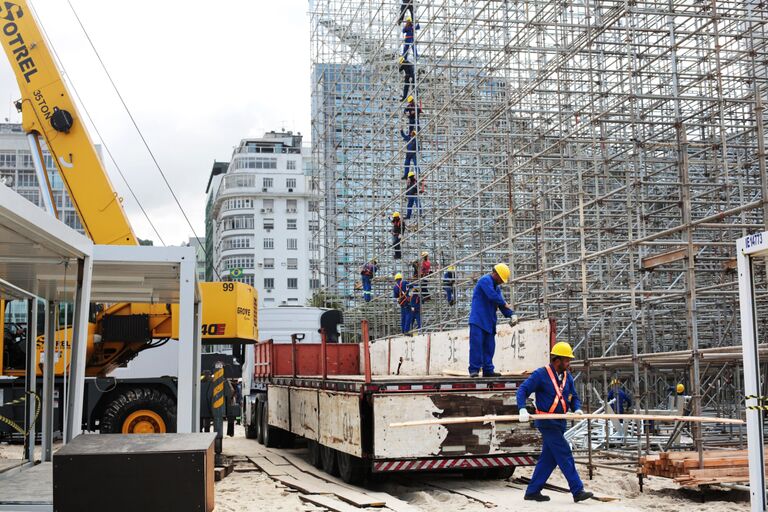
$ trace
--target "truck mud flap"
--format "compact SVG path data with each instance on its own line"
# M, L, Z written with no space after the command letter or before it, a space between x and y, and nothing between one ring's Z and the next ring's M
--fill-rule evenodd
M466 470L477 469L483 469L518 466L530 466L536 464L536 457L527 455L519 456L477 457L444 458L411 460L396 460L374 461L372 469L374 473L384 473L414 471Z

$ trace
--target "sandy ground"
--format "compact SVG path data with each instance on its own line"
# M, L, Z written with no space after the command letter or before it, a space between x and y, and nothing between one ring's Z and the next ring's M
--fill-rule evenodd
M385 492L406 502L415 509L431 512L438 511L484 512L491 508L500 511L530 512L551 510L553 506L563 511L582 510L682 512L738 512L750 510L746 493L734 491L692 491L679 489L671 480L660 478L646 478L644 492L640 493L637 478L633 475L611 470L597 469L593 480L587 480L584 468L578 467L587 489L596 493L621 498L618 502L603 503L592 500L579 504L574 504L570 495L551 491L544 492L552 498L551 502L541 504L523 501L523 490L509 487L505 481L467 479L460 476L415 475L380 478L366 485L372 491ZM216 484L216 512L281 511L316 512L324 508L300 501L298 493L272 480L260 471L236 472ZM495 507L434 486L460 484L493 497ZM237 456L247 452L255 441L246 439L240 427L236 437L223 440L225 453ZM0 443L0 458L21 458L22 446ZM568 486L557 469L548 483L564 487ZM530 477L533 468L519 468L514 475ZM303 449L295 449L290 452L302 457L307 452Z

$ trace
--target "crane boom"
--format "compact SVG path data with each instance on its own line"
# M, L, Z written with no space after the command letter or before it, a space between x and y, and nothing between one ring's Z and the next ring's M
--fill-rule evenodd
M0 20L2 45L14 71L21 93L21 99L16 105L21 108L23 129L28 134L36 134L44 138L89 238L98 244L117 245L137 245L137 239L131 227L119 197L111 183L55 62L38 24L26 0L0 1Z

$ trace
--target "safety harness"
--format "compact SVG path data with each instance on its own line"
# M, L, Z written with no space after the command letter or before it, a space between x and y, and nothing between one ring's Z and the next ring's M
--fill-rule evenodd
M557 379L550 365L546 365L546 369L555 391L555 397L552 404L547 412L536 409L536 414L552 414L557 410L558 403L562 405L564 414L567 412L566 402L563 396L563 392L567 379L567 375L564 370L563 375L562 382L558 384Z
M401 282L397 284L399 293L398 299L398 303L401 307L405 307L408 301L408 297L407 294L403 291L402 280Z

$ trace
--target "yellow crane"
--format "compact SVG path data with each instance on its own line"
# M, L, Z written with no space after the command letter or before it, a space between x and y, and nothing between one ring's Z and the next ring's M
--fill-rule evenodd
M118 196L97 153L40 28L26 0L0 1L0 39L20 88L21 98L16 104L22 115L22 126L29 140L45 206L56 215L56 208L44 162L40 139L44 140L78 214L86 234L95 244L138 245L137 240ZM114 304L94 309L89 327L86 376L104 377L115 368L123 366L140 352L157 344L157 340L178 338L178 306L173 304ZM161 382L154 380L111 385L107 391L94 383L96 390L86 389L87 430L98 428L103 432L162 432L175 430L175 381ZM249 343L257 341L256 293L252 286L237 282L201 283L203 298L203 341L210 343ZM12 352L7 344L19 341L12 336L4 336L0 359L0 376L24 376L24 367L2 358ZM56 374L62 376L67 372L69 360L62 356L56 364ZM64 326L57 334L57 346L71 335ZM2 324L5 305L0 302L0 329L7 331ZM43 344L38 342L38 363Z

